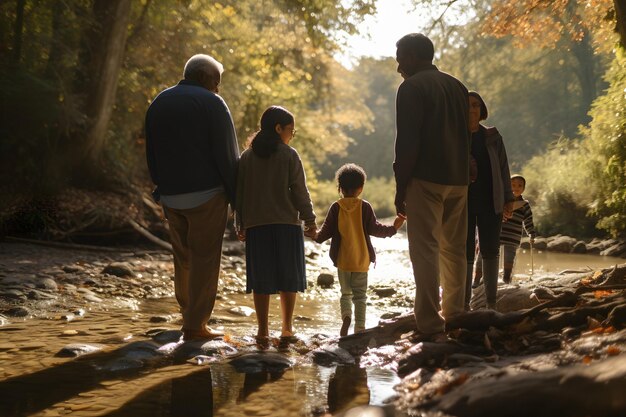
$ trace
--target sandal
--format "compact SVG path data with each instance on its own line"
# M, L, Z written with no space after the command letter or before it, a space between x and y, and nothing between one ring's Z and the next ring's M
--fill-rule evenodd
M288 336L280 336L279 340L281 344L285 344L296 343L301 340L298 336L294 335L290 335Z
M255 342L259 349L265 350L269 348L270 347L270 343L271 341L269 336L255 336Z

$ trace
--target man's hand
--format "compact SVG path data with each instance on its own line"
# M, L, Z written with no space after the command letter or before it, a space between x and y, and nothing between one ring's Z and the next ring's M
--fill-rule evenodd
M246 238L246 233L245 229L242 229L237 231L237 237L240 242L245 242Z
M515 202L511 201L504 204L503 213L503 220L507 220L511 218L513 213L514 203Z

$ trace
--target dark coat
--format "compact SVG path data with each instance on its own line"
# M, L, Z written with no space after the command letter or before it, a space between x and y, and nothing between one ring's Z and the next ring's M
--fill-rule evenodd
M147 163L152 180L161 195L175 195L207 190L223 186L230 202L234 203L235 199L236 177L239 152L236 136L230 112L224 100L216 94L199 85L183 79L175 86L162 91L154 100L147 111L145 123Z

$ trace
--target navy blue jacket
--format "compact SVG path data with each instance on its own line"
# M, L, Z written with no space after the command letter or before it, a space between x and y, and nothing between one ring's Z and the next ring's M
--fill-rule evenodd
M231 204L235 203L237 165L239 158L239 149L231 115L227 105L221 97L196 83L183 79L175 86L162 91L154 100L147 110L145 125L147 163L153 183L157 186L158 193L165 195L175 195L201 191L223 186L227 197Z

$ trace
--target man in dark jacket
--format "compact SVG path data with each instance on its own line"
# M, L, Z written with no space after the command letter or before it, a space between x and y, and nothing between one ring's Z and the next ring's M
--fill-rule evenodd
M416 285L416 292L414 309L418 334L437 340L444 338L444 319L464 310L465 276L466 271L465 242L467 231L467 192L469 181L469 158L470 136L468 128L468 91L462 83L453 77L438 70L432 63L434 48L431 40L421 34L408 34L396 43L398 71L405 80L398 88L396 104L397 122L394 168L396 187L395 205L398 215L406 216L409 247ZM440 284L443 290L440 314L439 289Z
M226 104L218 94L223 66L210 56L199 54L190 58L184 67L184 79L175 86L162 91L154 100L147 111L145 124L147 161L152 180L157 187L154 194L160 200L169 223L170 236L174 252L175 280L175 292L183 317L183 339L213 338L222 334L206 327L215 303L220 266L222 242L226 224L228 203L234 205L237 167L239 151L231 114Z

